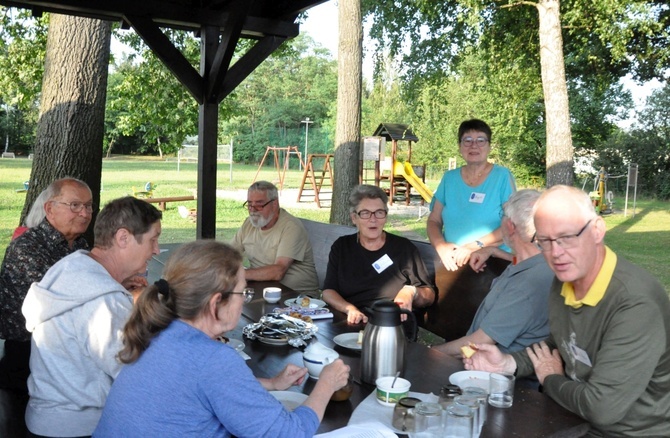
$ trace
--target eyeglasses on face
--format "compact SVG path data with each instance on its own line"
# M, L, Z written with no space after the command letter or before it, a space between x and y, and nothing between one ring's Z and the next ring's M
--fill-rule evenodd
M271 203L277 199L273 199L261 204L260 202L256 203L249 201L243 202L242 207L247 209L250 210L259 211L261 210Z
M226 294L238 294L243 295L245 304L250 302L253 298L256 291L252 288L246 288L241 292L233 292L235 291L227 292L223 292Z
M562 236L555 239L547 238L539 238L535 235L532 240L542 252L547 252L551 251L552 247L552 242L554 242L560 247L564 249L568 249L573 248L577 245L578 239L583 233L592 221L594 219L590 219L579 232L575 234Z
M380 219L386 218L387 214L388 214L387 210L383 209L380 209L373 212L372 212L368 210L361 210L355 213L362 219L370 219L373 214L375 218Z
M461 145L468 147L474 146L478 147L482 147L487 145L489 143L489 139L485 137L479 137L475 138L469 137L464 137L461 141Z
M88 213L92 213L93 209L92 204L91 202L87 203L77 202L69 202L55 201L51 201L60 204L69 206L70 210L74 213L78 213L85 209Z

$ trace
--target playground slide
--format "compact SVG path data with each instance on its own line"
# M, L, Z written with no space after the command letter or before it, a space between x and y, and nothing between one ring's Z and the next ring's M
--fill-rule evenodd
M404 163L396 161L394 164L394 175L399 175L405 178L424 200L429 203L432 201L433 193L414 172L410 162L406 162Z

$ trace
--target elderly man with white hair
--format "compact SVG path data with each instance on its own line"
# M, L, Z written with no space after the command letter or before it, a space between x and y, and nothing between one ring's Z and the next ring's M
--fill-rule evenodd
M536 204L534 212L536 231L535 241L556 276L549 298L550 337L546 340L513 354L503 354L494 346L482 344L472 357L464 360L467 369L514 373L518 376L536 375L545 394L562 406L587 420L592 425L588 436L629 437L670 437L670 301L664 288L650 274L615 254L604 242L606 231L605 222L595 211L587 194L576 188L558 185L545 191Z

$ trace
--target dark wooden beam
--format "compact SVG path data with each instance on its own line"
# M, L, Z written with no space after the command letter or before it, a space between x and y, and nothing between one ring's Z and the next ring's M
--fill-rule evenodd
M203 26L215 26L222 30L229 21L231 2L211 4L204 2L197 6L190 0L79 0L0 0L0 5L30 9L37 13L48 12L114 21L120 21L127 15L149 17L157 26L196 31ZM301 0L297 2L299 6L292 6L292 1L288 3L291 13L285 14L275 5L275 0L254 1L252 7L242 27L241 37L252 38L272 34L287 37L293 37L296 28L293 22L295 18L294 10L321 3L324 0Z
M203 83L202 78L189 62L152 20L145 17L126 15L124 18L135 30L160 59L170 70L181 83L184 84L191 94L200 105L203 101Z
M220 102L227 96L262 62L280 46L286 39L273 36L267 36L259 41L229 69L222 87L217 97L217 101Z
M217 175L217 142L218 120L218 102L205 98L199 108L198 148L198 198L197 202L198 212L196 223L196 238L201 239L212 239L216 237L216 197ZM218 27L202 28L201 35L201 61L200 72L203 78L209 78L219 46L219 32Z
M251 2L247 0L235 0L230 6L229 22L224 28L212 65L207 81L207 85L206 92L208 97L216 102L217 93L221 86L225 78L239 40L244 20L248 13Z

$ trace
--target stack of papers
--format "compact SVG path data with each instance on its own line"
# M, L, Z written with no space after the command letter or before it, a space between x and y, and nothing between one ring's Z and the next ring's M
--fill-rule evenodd
M315 437L324 438L397 438L398 436L390 429L380 422L369 422L356 425L351 425L322 434L315 435Z

